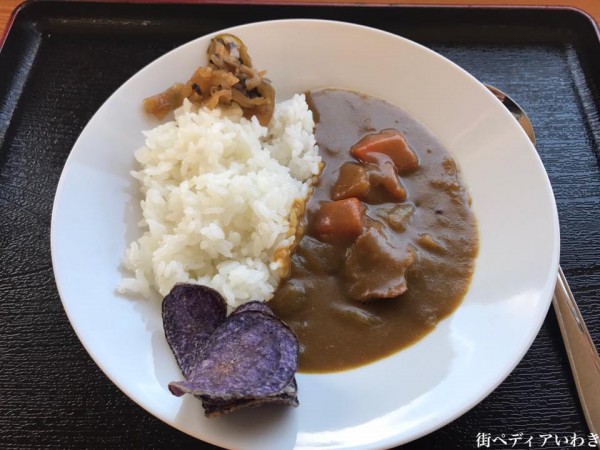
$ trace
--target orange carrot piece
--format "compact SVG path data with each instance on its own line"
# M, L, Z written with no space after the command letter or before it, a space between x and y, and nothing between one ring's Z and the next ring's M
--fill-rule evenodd
M410 148L403 135L398 130L388 129L375 134L368 135L359 140L350 150L352 155L359 160L365 162L379 164L381 161L381 155L386 155L393 163L399 174L407 174L417 169L418 165L418 158L414 151Z
M363 226L365 211L365 207L363 203L356 198L342 199L344 200L322 202L320 207L315 216L314 227L315 232L322 236L335 236L349 238L353 238L357 237L361 234Z

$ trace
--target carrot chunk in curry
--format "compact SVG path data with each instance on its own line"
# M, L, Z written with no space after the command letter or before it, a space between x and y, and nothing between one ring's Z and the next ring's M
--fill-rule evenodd
M375 134L368 134L351 147L351 154L360 161L379 164L381 159L380 155L385 155L390 158L399 174L407 174L412 172L417 169L419 165L417 155L409 146L401 132L393 129L387 129Z
M315 216L314 227L316 234L325 237L356 238L361 234L364 220L365 208L364 204L356 198L347 199L327 202L322 203Z

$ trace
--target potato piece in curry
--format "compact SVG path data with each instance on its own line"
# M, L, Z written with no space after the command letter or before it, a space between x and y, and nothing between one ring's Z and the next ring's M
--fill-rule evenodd
M299 369L304 372L324 372L348 369L368 363L389 355L419 340L458 306L466 292L471 278L478 249L478 231L466 191L452 157L426 128L401 109L381 100L351 91L329 89L310 92L306 95L317 122L316 137L325 165L319 181L307 206L305 233L293 255L289 277L281 283L269 305L297 334L301 346Z

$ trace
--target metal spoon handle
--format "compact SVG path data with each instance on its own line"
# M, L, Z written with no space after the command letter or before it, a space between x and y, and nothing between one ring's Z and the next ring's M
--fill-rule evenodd
M553 303L573 374L583 411L591 433L599 434L600 430L600 358L592 340L561 268L559 267L557 282L553 299Z

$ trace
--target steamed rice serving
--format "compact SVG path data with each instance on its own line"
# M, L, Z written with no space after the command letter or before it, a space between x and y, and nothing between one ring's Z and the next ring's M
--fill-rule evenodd
M301 215L313 181L320 172L321 162L315 142L313 118L303 95L298 95L277 105L268 127L261 126L256 118L245 119L238 107L231 110L199 108L186 101L174 114L174 120L145 132L145 146L136 152L135 156L141 167L131 174L139 181L143 199L141 203L143 219L139 224L144 234L129 246L124 257L124 265L134 276L122 280L118 290L149 296L153 287L164 297L177 282L197 283L211 287L222 293L231 308L247 301L269 299L288 268L290 253L296 242L298 231L298 219Z

